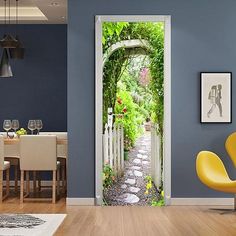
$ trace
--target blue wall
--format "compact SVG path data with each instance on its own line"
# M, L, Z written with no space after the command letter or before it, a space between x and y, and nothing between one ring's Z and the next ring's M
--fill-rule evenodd
M2 130L2 123L4 119L20 119L20 127L27 127L27 123L29 119L42 119L44 126L43 131L67 131L67 25L19 25L19 36L26 49L24 60L11 61L12 69L14 76L13 78L0 78L0 130ZM5 34L3 25L0 29L0 35ZM12 31L14 30L14 26L12 26Z
M217 152L222 158L231 175L236 172L224 149L225 138L236 129L235 119L236 111L233 106L233 124L199 124L200 98L200 91L199 72L204 71L232 71L236 75L236 31L235 27L236 17L235 11L236 4L234 0L223 1L219 0L180 0L176 1L170 0L119 0L105 0L101 1L89 0L69 0L68 46L68 118L69 146L68 197L94 197L95 193L95 118L95 102L95 54L94 41L95 15L129 14L172 15L172 124L172 197L210 197L229 196L209 189L201 184L196 175L195 168L196 153L204 148ZM234 94L234 78L233 81L233 105L236 101Z

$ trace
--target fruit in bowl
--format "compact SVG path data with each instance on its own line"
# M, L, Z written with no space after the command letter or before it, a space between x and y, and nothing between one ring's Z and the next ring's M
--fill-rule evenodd
M22 128L17 131L16 132L17 136L26 135L27 133L27 131L23 128Z

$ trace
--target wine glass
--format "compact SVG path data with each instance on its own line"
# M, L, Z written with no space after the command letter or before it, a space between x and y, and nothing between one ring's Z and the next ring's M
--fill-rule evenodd
M43 128L43 125L42 120L38 120L34 121L36 122L36 128L38 131L38 133L39 135L39 131Z
M11 120L4 120L3 124L3 128L7 133L7 137L9 137L8 133L9 131L9 129L10 131L12 127Z
M35 120L29 120L28 125L28 129L31 130L31 134L33 135L33 132L36 128L36 124Z
M15 132L16 134L16 132L19 128L19 121L17 120L12 120L12 128Z

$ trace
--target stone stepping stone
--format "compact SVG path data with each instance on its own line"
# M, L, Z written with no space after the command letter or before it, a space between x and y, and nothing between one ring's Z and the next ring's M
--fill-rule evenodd
M142 177L143 175L143 173L137 170L134 170L134 175L138 177Z
M128 174L126 175L133 176L133 171L132 170L128 170L127 173Z
M131 169L136 170L140 170L142 168L138 166L132 166Z
M135 159L134 158L133 163L138 164L142 163L141 162L141 160L139 159Z
M142 164L146 165L149 164L149 161L142 161Z
M141 154L137 154L137 158L143 158L143 155Z
M142 154L146 154L148 152L145 150L139 150L138 152Z
M139 202L139 198L134 194L126 193L122 195L116 200L121 201L125 203L132 204Z
M136 187L131 187L133 186L129 187L129 191L133 193L138 193L140 190L140 188Z
M125 180L126 185L127 184L134 185L136 181L135 179L131 179L129 178Z
M142 159L147 159L149 157L146 155L142 155Z
M127 185L126 184L122 184L121 187L122 189L126 189L127 187Z

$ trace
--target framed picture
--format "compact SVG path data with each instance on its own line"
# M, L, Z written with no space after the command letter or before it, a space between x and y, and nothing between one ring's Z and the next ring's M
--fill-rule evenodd
M201 115L200 119L201 123L232 123L232 72L200 72L201 90Z

